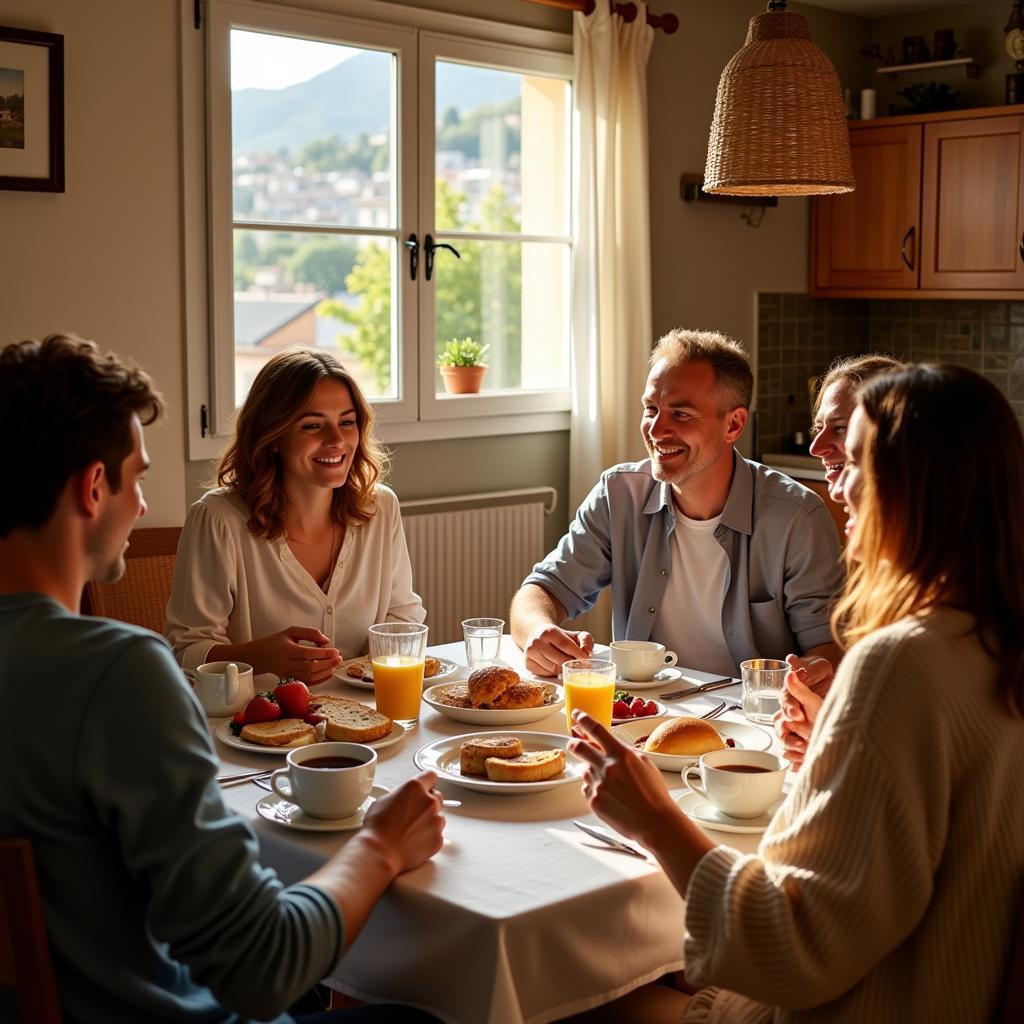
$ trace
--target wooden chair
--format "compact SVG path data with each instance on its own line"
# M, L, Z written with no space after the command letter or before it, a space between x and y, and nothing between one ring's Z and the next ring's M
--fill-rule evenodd
M20 1003L22 1019L37 1024L60 1024L61 1016L40 899L31 846L26 838L0 839L0 985L16 990Z
M130 543L126 553L126 572L120 581L110 584L91 582L86 585L82 605L82 613L116 619L147 628L162 635L167 605L171 591L176 553L181 531L180 527L164 528L135 529L130 536Z

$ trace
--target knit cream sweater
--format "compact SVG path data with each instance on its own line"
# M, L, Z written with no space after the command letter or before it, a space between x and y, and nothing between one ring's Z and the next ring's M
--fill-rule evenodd
M844 659L815 730L803 771L753 856L721 846L701 859L686 893L686 960L690 983L717 987L694 998L685 1021L970 1022L988 1020L1000 1001L1013 929L1024 894L1024 721L1004 712L995 695L995 666L969 631L972 619L963 613L944 610L889 626L856 645Z

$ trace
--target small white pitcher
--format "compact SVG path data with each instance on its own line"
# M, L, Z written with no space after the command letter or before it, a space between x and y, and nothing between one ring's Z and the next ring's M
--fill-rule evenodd
M207 715L211 717L227 717L244 708L254 696L253 667L244 663L226 662L213 662L202 665L194 672L186 671L185 675L192 682L195 694Z

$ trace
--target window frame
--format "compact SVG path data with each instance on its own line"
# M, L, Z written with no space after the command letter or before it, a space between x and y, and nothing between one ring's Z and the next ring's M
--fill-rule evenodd
M192 459L218 458L229 439L234 413L234 357L232 303L216 297L232 294L233 207L230 129L230 28L277 32L398 53L395 99L394 166L398 175L396 227L379 233L397 238L398 256L393 299L398 325L400 399L373 399L380 436L387 443L568 429L571 388L546 391L488 392L473 396L437 396L434 389L433 288L424 286L422 270L413 284L401 242L414 231L421 243L429 231L441 240L452 232L433 232L434 145L434 64L424 59L424 51L460 55L463 62L567 79L573 87L572 36L439 12L363 0L305 0L319 9L244 0L206 0L202 29L195 26L193 0L179 0L182 53L181 111L186 361L189 454ZM330 232L341 234L378 234L355 227ZM423 77L429 78L429 97L421 94ZM411 145L415 162L409 170L405 162ZM213 136L217 125L220 144Z

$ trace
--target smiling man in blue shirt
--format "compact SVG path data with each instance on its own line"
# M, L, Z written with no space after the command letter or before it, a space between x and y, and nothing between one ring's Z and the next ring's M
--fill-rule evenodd
M544 675L556 674L564 660L586 656L594 645L589 633L564 629L562 624L591 608L602 588L612 587L612 639L655 640L678 652L680 664L714 673L738 675L740 662L753 657L822 656L835 664L840 656L828 623L832 602L842 583L840 548L834 525L820 498L796 482L740 455L734 449L747 423L753 380L748 358L737 343L716 333L674 330L657 342L642 402L641 432L650 458L607 469L580 508L566 536L526 579L512 602L511 633L525 652L528 670Z

